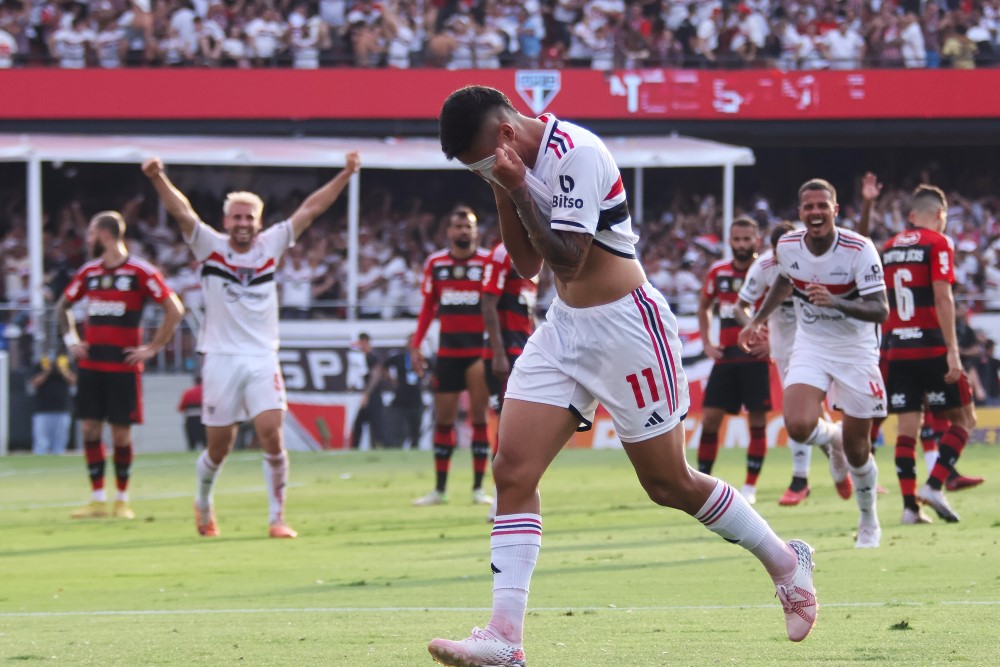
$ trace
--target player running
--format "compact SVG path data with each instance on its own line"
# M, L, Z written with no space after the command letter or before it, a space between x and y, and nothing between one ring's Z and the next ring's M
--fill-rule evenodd
M886 323L889 411L898 415L898 433L895 451L896 468L903 498L902 524L931 523L930 519L919 510L918 500L929 505L947 522L959 522L959 517L949 505L942 489L954 467L976 422L971 389L961 364L955 327L953 247L951 240L943 235L947 220L948 201L940 188L921 184L914 193L909 220L911 228L892 237L884 247L883 258L889 291L890 313ZM952 423L940 439L937 459L926 483L917 490L916 481L915 444L921 425L921 413L926 399L927 410L948 420Z
M817 605L812 580L812 549L801 541L782 542L738 492L724 482L692 470L686 463L682 421L689 407L688 385L682 369L677 324L663 296L649 284L634 251L636 242L620 172L603 142L590 131L549 114L534 119L518 113L504 94L490 87L470 86L450 94L439 117L442 150L490 182L495 195L504 243L518 272L527 279L536 276L544 261L554 273L557 294L544 323L532 334L509 379L499 430L500 446L493 470L498 491L498 512L492 532L493 611L489 624L462 641L435 639L427 646L434 659L448 666L524 666L523 630L529 585L541 544L542 528L538 484L547 467L579 426L590 426L599 400L608 410L639 479L652 501L690 513L710 530L752 552L771 574L784 609L789 639L804 640L814 624Z
M791 222L784 221L774 226L770 238L771 248L761 255L749 268L739 293L736 315L741 325L745 325L752 315L752 305L761 303L779 275L778 263L774 256L774 249L782 236L796 229ZM782 381L787 376L789 362L794 344L796 329L795 306L789 297L767 319L767 334L770 356L776 365ZM789 438L789 447L792 453L793 477L790 485L779 500L779 504L785 506L799 505L810 493L808 478L813 447ZM846 500L850 498L853 488L841 441L841 434L838 429L831 442L819 447L829 459L830 473L834 480L838 494Z
M436 505L447 501L447 485L451 460L457 445L455 424L458 416L458 403L461 392L467 390L469 395L469 409L473 430L471 447L473 464L472 503L489 505L494 500L481 488L489 460L489 442L486 419L488 396L483 359L484 326L481 305L482 281L490 253L477 245L478 234L477 219L471 208L459 206L450 214L447 231L450 247L431 255L425 263L422 290L424 300L418 319L417 329L411 340L411 355L421 364L420 346L434 317L440 320L440 336L432 383L434 393L435 427L433 439L436 480L435 489L412 502L416 506Z
M710 268L703 283L697 313L701 339L706 355L715 360L704 392L702 418L702 430L697 457L699 472L710 475L719 450L719 429L726 414L737 415L744 405L748 413L750 440L747 455L747 473L741 493L751 505L756 502L756 483L767 452L766 425L768 412L771 408L769 363L765 354L747 352L736 343L740 327L736 314L738 297L749 269L755 260L760 239L758 223L750 218L742 217L733 221L730 230L729 243L733 257L715 262ZM710 318L713 311L719 318L719 345L714 345L710 339Z
M79 370L74 414L81 422L85 456L92 489L92 500L88 505L71 513L73 518L95 518L108 516L106 492L104 486L106 455L102 434L104 422L110 424L117 492L111 513L116 518L132 519L135 515L129 504L128 491L133 453L131 425L143 422L142 380L143 362L153 357L171 339L183 313L183 306L154 266L129 254L124 242L126 223L117 211L103 211L92 218L87 229L87 244L94 259L81 267L64 291L56 306L58 322L68 353L78 360ZM144 305L151 299L163 308L163 321L150 341L143 345L142 316ZM70 304L86 298L87 319L84 340L80 340Z
M856 548L876 548L880 545L881 531L876 510L877 467L871 453L870 433L872 417L886 416L884 384L878 367L879 325L889 315L881 262L871 240L834 224L839 210L834 187L823 179L811 179L799 188L799 215L806 228L783 236L775 249L780 273L760 309L739 335L740 344L747 348L756 341L769 316L792 293L796 298L797 333L785 383L783 413L789 437L809 445L820 446L831 443L839 428L822 418L823 402L828 393L833 407L843 412L842 436L860 514Z
M197 349L203 355L202 372L204 390L202 419L206 427L207 445L196 463L198 485L194 508L198 534L207 537L218 537L212 494L217 475L234 442L238 422L252 420L264 454L263 467L269 502L269 536L276 538L295 538L298 533L285 523L284 511L289 462L283 439L283 420L287 405L285 389L277 354L279 345L277 292L274 278L277 262L316 218L325 212L336 200L360 165L359 154L354 151L346 155L346 166L336 176L310 195L289 218L262 231L263 200L249 191L229 193L223 206L225 235L217 232L201 220L184 194L169 181L160 158L150 158L141 165L169 213L179 222L183 237L200 263L205 304L205 320Z

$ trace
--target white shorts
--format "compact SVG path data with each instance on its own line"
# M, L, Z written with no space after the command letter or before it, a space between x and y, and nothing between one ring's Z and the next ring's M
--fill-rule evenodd
M884 382L877 362L855 363L848 360L833 361L819 357L808 349L796 348L791 357L782 385L786 388L794 384L803 384L815 387L827 393L831 406L851 417L862 419L887 416L887 409Z
M206 426L226 426L253 418L264 411L276 409L287 410L287 402L285 388L277 355L265 356L230 355L206 353L202 361L203 396L202 421Z
M789 369L790 359L790 355L788 356L782 356L778 357L772 356L771 358L778 371L779 378L783 381L787 374Z
M588 308L571 308L557 298L548 311L546 322L531 335L509 378L505 397L566 408L579 417L582 431L590 427L599 401L609 411L620 440L626 443L640 442L673 429L686 416L690 404L687 380L681 366L681 344L677 332L677 323L664 298L654 287L648 283L614 303Z

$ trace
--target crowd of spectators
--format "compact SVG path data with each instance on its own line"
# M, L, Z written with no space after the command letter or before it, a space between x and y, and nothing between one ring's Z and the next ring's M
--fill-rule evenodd
M184 67L291 67L307 69L330 66L487 68L512 67L586 67L597 69L656 67L710 68L775 67L786 69L856 69L864 67L994 67L1000 55L1000 0L630 0L261 0L4 0L0 5L0 67L53 65L65 68L141 66Z

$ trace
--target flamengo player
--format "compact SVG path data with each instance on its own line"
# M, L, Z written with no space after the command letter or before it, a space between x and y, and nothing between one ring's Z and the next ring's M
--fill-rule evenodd
M736 315L738 295L749 269L754 262L759 241L759 227L754 220L742 216L731 224L729 242L733 257L716 262L709 269L702 288L697 313L701 338L706 355L714 362L704 393L702 430L697 457L699 471L707 475L711 473L719 448L718 432L725 414L738 415L743 405L747 408L750 437L747 459L747 475L740 493L753 505L756 501L756 483L767 452L766 428L767 414L771 407L768 359L741 349L737 342L740 326ZM714 308L720 322L718 347L710 341L710 311Z
M961 364L955 326L955 310L952 290L954 249L950 240L942 234L946 226L948 205L944 193L937 187L922 184L915 190L909 220L913 228L892 237L883 248L886 281L889 287L890 313L886 324L888 372L887 385L890 412L898 415L898 433L895 451L896 467L904 504L902 524L930 523L930 519L921 513L916 500L929 504L944 521L957 522L959 518L949 505L942 489L965 445L976 420L970 386ZM921 412L925 399L929 411L950 421L951 425L940 439L938 458L925 485L916 490L915 443L921 424Z
M68 352L80 363L74 413L82 422L85 456L92 488L92 502L71 514L75 518L103 517L108 515L104 485L106 455L102 435L104 421L110 425L114 453L113 458L117 484L117 497L112 509L113 517L132 519L135 515L128 503L128 486L133 455L131 424L142 423L143 409L140 375L145 361L151 358L170 340L183 314L183 305L166 285L158 270L143 260L130 256L124 244L125 221L117 211L104 211L92 217L87 230L87 242L94 259L80 269L66 288L56 307L59 324ZM142 345L142 310L148 299L157 302L164 311L163 321L150 342ZM87 322L84 341L79 339L70 304L87 297Z
M815 623L816 605L810 546L795 540L785 544L732 486L692 470L686 463L682 421L690 405L686 378L680 366L680 342L675 321L663 296L649 284L635 254L635 241L620 172L604 143L590 131L547 114L535 119L519 114L500 90L472 85L450 94L439 116L442 151L492 183L504 243L520 275L535 277L544 263L554 271L557 294L544 323L532 334L509 379L499 431L500 445L493 471L498 491L498 510L491 537L491 570L493 574L493 609L489 624L462 641L434 639L427 648L436 661L453 666L524 667L523 630L529 585L541 544L542 527L537 483L574 431L592 420L598 401L605 405L641 484L655 503L680 509L700 520L708 529L754 553L771 575L783 605L789 639L802 641Z
M799 188L799 215L806 228L781 237L775 250L780 272L760 309L739 335L740 344L747 347L755 341L770 315L792 293L796 298L797 333L785 383L783 411L788 437L816 447L831 443L837 428L822 417L823 401L829 392L833 407L843 412L842 436L860 514L856 548L876 548L880 545L881 531L876 510L877 467L871 453L870 433L872 418L886 416L886 395L879 367L879 324L887 319L888 311L881 260L870 239L834 225L839 208L834 187L823 179L811 179Z
M416 506L436 505L447 501L447 485L451 459L457 444L455 425L460 393L468 389L473 436L471 446L474 472L472 502L476 504L490 504L494 500L482 490L482 484L489 461L489 444L486 420L488 398L483 359L484 326L480 303L484 269L491 253L477 245L477 217L469 207L459 206L450 214L447 232L451 247L431 255L425 263L422 290L424 299L416 331L411 340L411 354L418 365L422 365L419 348L435 315L440 319L440 336L432 384L434 392L435 428L433 439L436 485L434 490L412 502Z
M779 275L778 263L774 255L774 249L782 236L795 230L794 224L784 220L773 228L770 238L771 248L761 255L748 270L739 295L737 317L743 325L750 320L752 305L761 303ZM776 365L782 380L786 377L796 334L796 320L794 302L788 299L772 312L767 321L768 341L770 356ZM779 504L785 506L799 505L809 494L808 475L811 461L812 447L790 439L789 444L793 460L793 478L791 484L779 500ZM840 439L840 432L836 431L832 442L820 447L830 462L830 470L839 495L846 500L850 498L853 488Z
M278 302L274 277L277 261L315 219L333 204L361 165L357 152L347 153L345 169L309 196L288 219L261 231L262 199L251 192L229 193L223 207L225 234L220 234L202 221L185 196L169 181L159 158L146 159L142 167L170 214L178 221L184 238L201 264L206 316L197 348L203 356L202 373L204 390L202 420L206 426L207 445L196 463L198 487L195 503L196 528L201 536L214 537L219 535L212 504L212 492L217 475L232 446L238 422L252 418L264 455L263 470L269 498L269 536L279 538L294 538L297 534L284 520L285 491L288 477L288 457L283 444L283 416L287 407L285 390L278 360Z

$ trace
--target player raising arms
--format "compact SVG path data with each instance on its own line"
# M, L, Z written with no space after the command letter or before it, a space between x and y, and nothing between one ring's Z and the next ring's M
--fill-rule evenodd
M784 385L783 415L790 439L818 447L832 442L838 427L822 418L823 401L829 392L833 407L843 412L842 433L843 445L853 480L860 515L856 548L874 548L880 545L881 530L876 511L877 468L871 453L870 435L872 417L886 416L884 384L878 366L879 335L877 326L889 316L881 261L870 239L835 225L839 208L834 187L823 179L811 179L799 188L799 215L806 228L781 237L775 251L780 272L760 309L739 335L740 344L748 348L755 341L771 313L793 293L796 298L797 333Z
M204 355L202 369L204 393L202 418L206 428L207 445L196 463L198 484L195 505L196 528L203 537L219 536L211 498L216 477L234 442L237 423L251 418L264 454L263 470L269 499L269 536L277 538L294 538L298 534L285 523L284 510L289 464L283 440L283 417L288 404L278 358L278 301L274 278L277 261L315 219L334 203L360 165L358 153L347 153L345 167L336 176L310 195L289 218L262 231L263 200L249 191L229 193L223 206L225 235L204 224L183 193L168 179L160 158L150 158L141 165L168 211L179 223L183 237L202 266L202 280L205 302L205 319L197 350Z
M947 220L947 200L940 188L921 184L914 193L909 221L912 228L896 235L887 242L883 251L886 279L889 289L890 313L886 323L889 411L898 415L898 433L895 451L895 462L904 504L902 524L930 523L930 519L920 511L917 500L930 505L944 521L957 522L959 517L948 504L942 489L965 445L976 420L970 385L962 369L955 327L953 248L951 241L943 235ZM916 490L915 444L921 425L921 412L925 400L929 411L950 421L951 425L940 439L938 458L925 485Z
M715 533L751 551L771 574L784 608L789 639L803 640L815 622L816 605L810 546L798 541L784 543L733 487L687 466L682 421L689 407L688 385L682 369L676 322L663 296L649 284L636 256L634 235L620 173L604 143L589 131L548 114L536 119L519 114L504 94L490 87L470 86L450 94L440 114L440 140L446 157L456 158L490 182L495 195L503 241L518 272L527 279L536 276L544 261L555 274L557 294L544 323L532 334L510 376L499 428L500 449L493 465L499 505L491 537L491 569L493 573L493 613L487 626L461 641L434 639L427 648L437 661L449 666L524 666L523 629L529 584L539 553L542 531L538 485L543 473L580 424L590 425L599 400L608 410L641 483L654 502L690 513Z
M472 503L489 505L494 500L481 488L489 461L489 443L486 419L488 396L483 359L484 327L480 302L484 272L490 253L478 245L478 220L471 209L460 205L450 214L447 231L450 247L431 255L425 263L422 290L424 299L416 331L411 339L411 355L422 365L419 349L434 316L440 319L440 337L433 377L435 427L433 439L436 485L434 490L412 502L416 506L436 505L447 501L447 485L451 459L457 444L455 424L457 419L459 398L462 390L468 390L473 435L471 445L473 465Z
M736 315L743 326L748 322L752 312L752 305L760 303L779 275L778 263L774 255L774 249L782 236L796 229L791 222L784 221L774 226L770 238L771 248L761 255L748 270L739 293ZM788 299L772 312L767 321L767 334L770 354L783 380L786 376L795 338L796 322L794 302ZM813 447L790 439L789 445L793 461L793 476L791 484L779 500L779 505L790 506L799 505L809 494L808 477ZM829 458L831 475L834 480L839 495L846 500L850 498L853 489L838 429L830 443L821 446L821 450Z
M57 318L68 352L79 361L79 370L74 414L81 420L85 456L92 488L92 502L71 514L75 518L103 517L108 515L104 485L106 457L102 434L104 421L110 424L118 495L111 511L116 518L135 518L128 502L128 487L133 456L131 425L143 422L143 405L140 375L145 361L153 357L171 338L183 314L183 307L155 267L129 254L124 243L126 224L119 212L103 211L92 218L87 229L87 242L93 259L82 267L67 286L56 307ZM150 342L143 345L141 321L144 304L149 300L157 302L164 311L163 321ZM70 304L87 297L87 322L84 341L80 341Z

